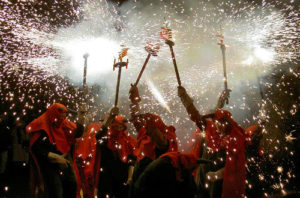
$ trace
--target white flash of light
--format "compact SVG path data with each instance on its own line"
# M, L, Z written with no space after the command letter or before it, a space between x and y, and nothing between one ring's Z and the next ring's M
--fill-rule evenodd
M113 61L115 56L120 50L120 45L113 41L105 38L92 38L88 39L76 39L68 41L53 44L62 49L66 56L71 58L71 66L79 72L83 70L84 60L83 56L86 52L89 54L88 61L88 66L87 73L92 74L96 72L100 72L105 73L112 70Z
M254 55L263 62L266 63L266 62L270 62L272 61L274 57L274 53L273 51L258 47L254 50Z
M249 58L243 61L242 60L242 64L244 64L248 66L252 64L253 62L253 58L251 55Z

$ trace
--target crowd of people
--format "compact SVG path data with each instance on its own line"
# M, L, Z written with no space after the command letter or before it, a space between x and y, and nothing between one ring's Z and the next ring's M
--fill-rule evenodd
M179 153L175 126L166 125L160 116L150 112L143 113L140 105L141 99L137 85L132 85L129 91L130 107L130 118L127 119L119 113L119 108L115 106L110 108L104 120L89 123L86 106L82 105L77 112L78 116L76 124L67 119L67 113L76 113L62 104L56 103L50 106L43 114L26 126L26 130L29 140L31 190L33 197L55 197L59 198L74 197L123 198L166 197L246 197L246 160L248 152L259 157L259 147L261 134L261 126L252 126L246 130L240 127L233 119L230 112L223 109L225 102L229 97L230 90L225 90L221 93L216 107L205 115L201 115L193 104L193 100L182 86L178 86L178 95L187 111L187 115L195 124L195 130L191 140L190 150ZM132 122L137 132L137 138L132 137L126 130L128 121Z

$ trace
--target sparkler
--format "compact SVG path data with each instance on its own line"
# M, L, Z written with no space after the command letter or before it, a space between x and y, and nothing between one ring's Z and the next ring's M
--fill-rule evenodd
M166 44L168 44L171 52L173 63L176 75L177 81L178 81L178 85L181 86L181 82L178 70L176 61L175 56L173 49L173 47L175 44L174 42L169 39L172 39L172 31L171 29L166 27L162 27L162 32L161 30L160 34L162 38L163 39L164 39Z
M141 70L139 74L135 83L134 82L134 86L138 86L137 85L144 71L149 60L152 54L152 56L157 56L157 53L159 49L159 46L156 45L155 47L152 43L148 42L147 44L148 44L145 48L145 49L148 53L147 57Z
M86 84L87 68L87 60L89 56L89 54L87 53L83 55L84 61L84 66L83 81L82 87L83 89L83 99L87 98L86 97L87 90L86 89Z
M129 48L123 48L119 55L119 62L116 63L116 59L114 59L114 63L113 68L114 71L116 67L119 68L118 75L116 90L115 101L115 107L117 106L118 102L119 88L121 76L122 67L126 67L127 70L128 66L128 60L127 58L127 62L123 62L122 59L124 57L127 55L127 52Z
M147 79L147 83L150 89L150 90L154 96L161 105L163 107L166 109L167 109L168 112L171 113L170 107L168 106L167 102L166 102L161 94L155 86L151 80Z
M220 42L217 44L220 45L220 48L222 52L223 67L224 81L224 87L225 91L231 91L228 89L227 80L226 65L226 61L225 52L226 48L223 39L224 41L224 36L221 34L216 36L220 38ZM228 96L226 99L226 104L230 103L229 102Z

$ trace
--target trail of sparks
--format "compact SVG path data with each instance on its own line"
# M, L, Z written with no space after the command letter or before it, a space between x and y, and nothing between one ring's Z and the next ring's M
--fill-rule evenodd
M172 113L169 107L161 94L155 86L152 81L148 79L147 82L148 85L150 90L154 96L159 102L162 106L163 107L167 109L169 113Z

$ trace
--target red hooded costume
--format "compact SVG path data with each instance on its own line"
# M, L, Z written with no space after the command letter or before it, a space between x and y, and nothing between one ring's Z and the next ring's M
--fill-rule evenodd
M87 126L83 136L79 139L77 139L75 147L75 156L78 167L80 181L79 185L83 192L85 198L94 198L94 189L97 188L100 165L100 153L97 146L97 141L95 136L97 132L101 129L102 123L92 123Z
M231 115L229 111L223 110L215 110L215 117L211 120L206 120L206 124L205 139L207 143L207 147L209 147L212 152L217 152L223 149L226 151L226 161L224 170L222 198L243 197L245 196L246 165L245 154L245 148L250 142L249 136L245 133L243 128L242 128L233 120ZM201 136L199 128L194 134L195 140L195 144L192 148L191 152L198 157L201 149ZM218 132L217 122L224 124L224 120L228 122L227 127L223 133Z
M108 137L107 147L111 150L117 152L121 160L125 163L127 162L127 157L130 155L134 155L136 148L136 140L125 131L127 128L126 123L125 125L123 116L115 116L115 121L111 124L110 128L107 133ZM114 129L114 125L117 125L120 124L124 127L124 131L117 131Z
M153 160L160 156L156 156L155 151L156 146L155 142L153 142L150 136L146 134L147 130L147 128L156 128L160 130L163 134L164 137L168 139L169 145L167 152L174 152L178 150L175 129L173 126L166 126L162 120L158 115L148 113L143 115L143 117L146 123L144 127L141 127L141 128L138 133L137 139L137 143L138 149L136 154L137 156L138 161L139 161L145 157L148 157Z
M124 185L128 178L128 171L130 166L133 166L135 159L136 140L132 137L125 131L127 128L124 120L122 116L115 116L114 120L109 128L103 127L97 134L98 143L98 147L101 153L101 159L98 188L98 197L122 197L128 194L128 188Z
M178 152L169 152L160 156L160 158L164 158L165 157L171 159L171 162L172 166L176 169L176 178L179 182L180 181L182 180L181 175L181 168L189 169L193 169L197 167L198 163L197 162L198 157L197 157L193 154L192 153L186 154Z
M30 145L29 150L35 163L33 165L35 166L34 170L31 168L31 187L34 193L38 193L38 189L44 191L44 184L40 168L38 162L37 158L35 156L32 151L32 146L35 142L41 136L40 131L45 131L48 137L51 144L55 144L57 150L64 154L68 153L75 142L75 136L76 124L68 120L64 116L68 111L64 105L57 103L55 103L48 108L46 112L26 126L26 130L30 135Z
M259 134L256 133L260 133L259 131L261 130L259 126L257 125L253 125L249 127L245 130L245 134L250 137L251 137L251 141L252 140L256 137L254 136ZM261 157L265 154L264 153L262 147L261 148L260 143L258 147L258 152ZM253 142L249 143L252 144L252 143ZM255 143L255 140L254 141Z

